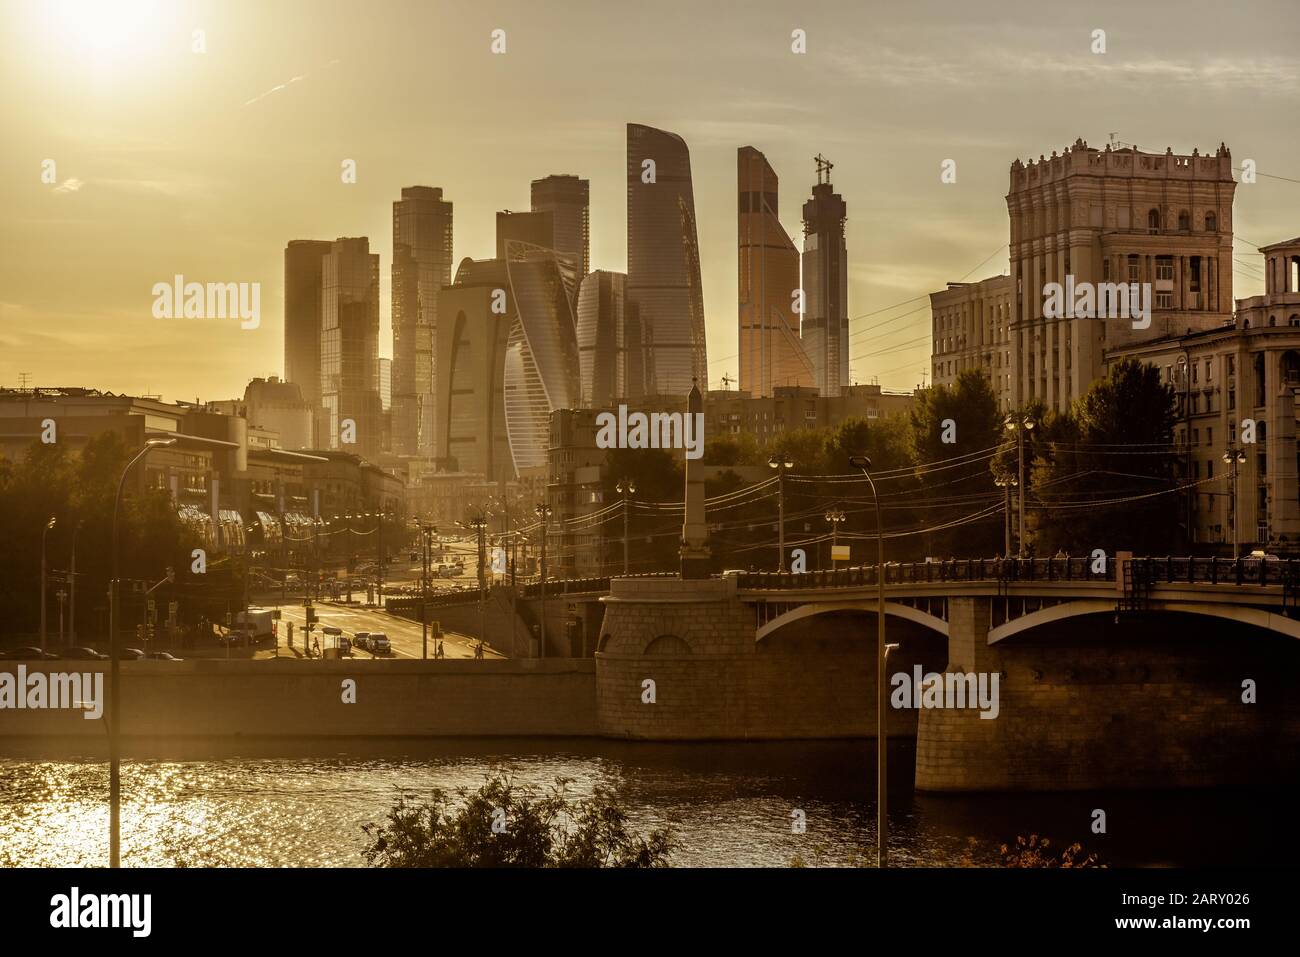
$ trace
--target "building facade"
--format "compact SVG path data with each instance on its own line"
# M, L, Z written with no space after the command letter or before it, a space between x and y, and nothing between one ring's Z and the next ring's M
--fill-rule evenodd
M626 308L626 274L599 270L587 275L582 281L576 311L581 384L581 404L586 407L611 405L619 399L637 399L645 394L643 365L644 353L638 327L632 323Z
M628 254L627 307L645 342L646 391L664 395L686 395L696 380L706 383L708 374L703 299L689 152L683 140L675 134L638 124L627 124L627 246Z
M836 396L821 395L816 388L777 386L770 397L753 396L744 391L710 390L704 397L706 435L752 433L761 445L785 432L804 428L815 429L837 426L850 419L874 420L910 413L915 394L886 392L877 384L843 386Z
M738 228L738 327L740 389L757 396L771 395L774 386L814 386L815 375L800 338L800 312L803 297L800 288L800 255L779 221L779 179L762 153L747 145L737 152Z
M355 452L364 457L373 457L382 450L382 412L379 391L379 255L370 253L367 237L337 239L323 261L322 282L321 386L323 432L318 433L319 444L327 448Z
M322 310L322 264L332 245L327 241L293 240L285 248L284 333L285 355L283 378L300 386L304 399L318 410L321 404L320 357Z
M847 205L829 181L832 164L819 156L817 160L818 181L803 209L804 248L802 266L802 285L805 301L802 334L804 349L812 367L814 378L813 385L824 395L833 396L850 383L849 356L847 253L844 229L847 216Z
M1215 154L1144 153L1132 147L1093 149L1080 139L1061 153L1011 165L1007 203L1010 220L1010 271L1015 287L1012 339L1014 403L1018 408L1036 399L1050 409L1064 410L1102 374L1104 351L1159 337L1216 328L1232 317L1232 205L1235 188L1230 151L1221 144ZM1136 327L1129 318L1044 318L1044 297L1048 283L1098 286L1111 283L1150 284L1150 326Z
M437 302L440 289L451 282L453 230L453 204L443 199L442 188L417 186L402 188L402 199L393 203L393 253L391 295L391 320L393 340L392 391L392 452L406 456L433 456L438 418L435 405L436 377Z
M930 294L932 321L932 376L934 386L954 387L958 375L968 369L979 369L986 374L998 398L1000 408L1007 410L1015 407L1015 396L1011 328L1014 300L1014 285L1010 276L997 276L978 282L953 282L948 284L947 290Z
M589 181L571 174L549 176L531 182L531 211L550 213L553 223L553 241L556 251L573 260L581 276L586 276L590 269Z

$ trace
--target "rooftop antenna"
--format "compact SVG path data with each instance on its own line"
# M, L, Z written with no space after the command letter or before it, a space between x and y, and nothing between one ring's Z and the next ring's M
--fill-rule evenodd
M22 372L19 375L19 388L23 391L28 391L31 376L30 373Z
M926 388L926 381L929 370L923 369L921 375L922 373L922 381L921 386L923 389Z
M830 184L830 172L834 164L819 153L815 158L818 185L826 184Z

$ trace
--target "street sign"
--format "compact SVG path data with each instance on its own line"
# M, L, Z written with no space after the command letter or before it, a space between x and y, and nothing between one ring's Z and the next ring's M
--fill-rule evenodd
M834 545L832 548L832 561L850 561L850 545Z

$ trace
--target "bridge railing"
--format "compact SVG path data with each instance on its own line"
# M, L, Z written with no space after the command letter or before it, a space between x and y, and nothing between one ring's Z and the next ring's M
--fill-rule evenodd
M885 584L913 584L972 581L1027 582L1116 581L1117 563L1110 555L1103 564L1090 557L1071 557L1020 559L958 559L912 563L885 562ZM1249 585L1281 585L1300 589L1300 560L1247 558L1231 559L1170 556L1135 558L1128 561L1130 581L1136 585L1195 583ZM738 584L741 589L766 590L873 586L878 582L875 564L818 570L801 573L779 572L741 572Z

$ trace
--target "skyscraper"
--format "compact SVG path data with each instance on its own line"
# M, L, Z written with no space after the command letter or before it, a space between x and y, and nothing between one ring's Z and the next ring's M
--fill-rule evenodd
M748 145L737 150L738 195L739 387L755 396L770 396L774 386L813 386L814 372L800 341L799 288L799 253L781 225L778 214L778 178L762 153Z
M453 203L443 200L441 188L418 186L402 188L402 199L393 203L393 251L391 305L393 344L392 392L393 450L398 455L431 457L434 453L438 417L435 408L437 301L440 288L451 281L453 222Z
M847 208L841 196L835 192L830 181L831 163L819 155L816 160L818 181L803 208L804 233L803 286L805 293L805 312L803 324L804 348L812 366L816 386L822 395L839 396L841 388L849 384L849 360L847 294L847 254L844 231Z
M515 476L505 421L504 376L507 339L516 317L512 296L506 296L506 312L493 311L496 290L510 286L504 259L474 261L467 258L461 262L453 284L439 291L439 312L443 319L439 327L438 356L439 408L444 411L444 422L440 429L439 460L454 460L457 471L481 475L491 481L512 480Z
M285 273L284 316L285 380L296 384L300 387L303 398L315 408L319 408L321 401L320 365L322 270L322 259L330 251L331 243L327 241L293 240L285 248L284 263Z
M573 306L577 290L576 268L553 250L511 240L506 246L506 263L511 299L517 312L506 349L504 373L506 423L512 457L517 472L545 466L550 433L549 418L553 410L579 407L580 399L580 368Z
M555 249L554 215L546 211L520 212L505 210L496 213L496 258L503 261L506 259L506 249L509 242L520 242L548 249Z
M317 442L322 446L372 457L382 449L382 417L379 387L379 255L370 253L367 237L336 239L322 262L321 382L324 429Z
M531 182L531 204L533 212L551 212L554 223L554 248L561 254L572 258L580 271L579 276L585 276L590 271L589 254L589 181L572 174L548 176Z
M637 124L628 124L626 161L628 253L627 304L631 321L638 324L644 344L646 391L661 395L687 395L695 379L707 383L707 360L704 312L689 152L683 140L675 134Z
M625 306L626 290L626 274L599 270L586 275L581 284L576 310L577 334L581 379L581 400L585 407L607 407L622 399L636 399L644 394L641 365L642 353L638 329L629 323Z

